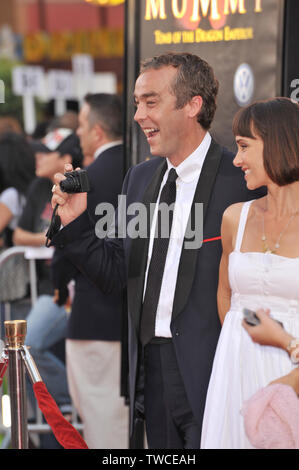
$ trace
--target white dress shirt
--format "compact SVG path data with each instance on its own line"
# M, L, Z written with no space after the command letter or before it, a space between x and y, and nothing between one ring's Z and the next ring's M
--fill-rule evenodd
M155 332L155 336L170 338L171 334L170 327L177 276L182 247L185 233L193 199L203 163L211 142L211 135L207 133L198 148L179 165L175 167L167 160L168 169L165 173L161 185L157 201L159 203L161 191L166 182L168 175L170 169L175 168L178 176L176 183L176 199L173 216L173 220L171 233L165 265L160 294L156 315ZM149 265L151 259L157 216L158 204L156 204L151 228L148 255L144 289L144 294L145 292Z
M106 144L105 144L98 148L94 154L94 160L102 153L106 150L110 148L115 146L120 145L123 143L122 140L118 140L116 141L112 141Z

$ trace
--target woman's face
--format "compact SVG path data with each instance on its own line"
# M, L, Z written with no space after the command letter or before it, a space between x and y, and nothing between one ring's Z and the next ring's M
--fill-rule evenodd
M264 166L263 151L264 145L262 140L259 136L255 135L254 138L245 137L238 135L236 137L236 142L238 147L238 151L232 163L237 167L240 167L244 173L244 177L246 181L248 189L252 190L265 185L269 182L269 178L265 170Z
M38 152L36 154L36 176L50 179L52 180L55 174L59 172L63 172L64 170L65 159L61 156L59 152L52 152L48 153Z

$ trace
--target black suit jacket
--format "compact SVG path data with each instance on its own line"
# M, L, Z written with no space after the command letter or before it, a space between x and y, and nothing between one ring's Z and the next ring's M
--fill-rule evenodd
M62 287L71 279L75 279L75 294L72 306L72 310L68 325L68 338L72 339L91 340L120 341L121 337L123 300L121 292L104 293L73 264L71 258L66 257L64 251L58 247L55 251L52 263L53 282L55 287ZM95 216L95 208L100 203L106 202L117 208L118 196L121 192L124 174L124 152L123 145L116 145L104 151L92 164L87 167L87 171L90 183L90 190L87 201L88 209L94 226L101 216Z
M214 355L220 330L216 299L219 264L222 250L221 239L206 242L197 250L183 249L180 260L171 324L174 345L180 370L191 407L199 425L201 427L207 389ZM128 306L129 360L129 383L131 410L131 433L133 429L133 418L138 368L138 361L140 355L139 329L144 279L147 256L148 238L119 238L102 241L96 240L93 236L91 228L82 233L80 228L82 219L86 227L90 218L86 211L53 239L54 244L62 244L79 268L104 290L108 292L118 287L127 285ZM233 166L231 154L212 141L201 172L191 211L195 202L204 203L203 239L207 240L219 237L223 212L230 204L255 198L265 194L264 190L254 192L248 191L241 170ZM124 181L123 192L126 196L126 205L143 201L147 207L156 200L166 166L165 158L155 158L130 169ZM81 243L76 242L76 235L80 231Z

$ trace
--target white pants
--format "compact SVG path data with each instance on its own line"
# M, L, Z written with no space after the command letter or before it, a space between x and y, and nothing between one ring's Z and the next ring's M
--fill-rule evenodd
M70 393L74 404L84 425L83 435L87 445L90 449L128 449L129 433L128 422L129 412L128 408L124 403L124 398L120 396L121 342L107 341L75 340L66 340L66 352L67 374Z

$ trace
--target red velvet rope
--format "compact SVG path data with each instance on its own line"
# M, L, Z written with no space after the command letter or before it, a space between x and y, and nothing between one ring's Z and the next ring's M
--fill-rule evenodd
M64 418L56 403L48 391L44 383L45 382L37 382L32 386L38 403L38 405L57 440L65 449L89 449L78 431Z

